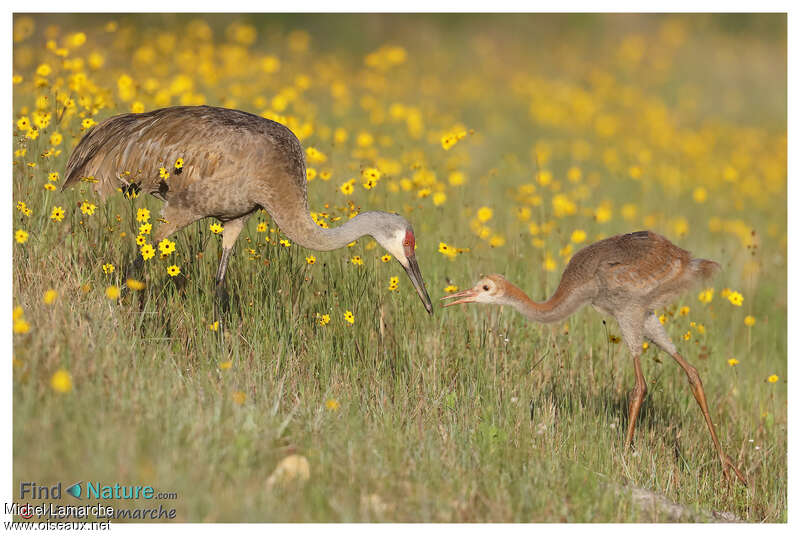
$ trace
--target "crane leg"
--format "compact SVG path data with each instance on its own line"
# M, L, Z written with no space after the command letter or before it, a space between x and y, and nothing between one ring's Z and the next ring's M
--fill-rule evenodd
M228 311L228 295L225 285L225 276L228 262L235 243L246 222L248 216L244 216L237 219L226 222L224 226L222 245L222 253L215 279L216 290L215 295L215 316L220 325L223 325L222 315ZM219 332L222 333L222 327Z
M723 473L726 478L730 478L728 468L732 469L736 476L743 485L747 486L747 481L729 456L724 453L715 430L708 407L701 379L696 369L679 354L655 315L649 315L645 325L648 337L661 348L672 356L678 364L685 372L694 396L702 412L723 468Z
M720 458L726 478L729 478L728 468L731 468L742 484L747 485L747 481L728 455L724 453L718 438L711 418L706 399L701 379L695 367L688 363L681 355L676 352L672 356L686 373L691 388L694 396L702 412L711 436L713 442Z
M642 351L643 329L643 312L636 310L628 310L616 316L624 340L633 358L635 377L635 384L629 395L628 416L628 427L624 447L626 451L629 447L633 439L636 422L643 402L647 392L646 382L641 368L640 356Z
M233 248L223 248L221 258L216 275L215 282L216 292L215 290L216 302L215 307L218 307L217 313L227 313L229 296L225 287L225 282L224 278L229 258ZM218 314L218 321L220 315Z
M643 374L639 355L635 354L633 358L636 382L634 387L630 394L629 403L629 413L628 426L625 444L625 450L629 448L633 438L635 428L635 424L642 404L647 392L646 382Z
M137 251L134 259L128 266L125 273L125 280L132 279L139 279L144 265L144 260L142 255L140 251Z

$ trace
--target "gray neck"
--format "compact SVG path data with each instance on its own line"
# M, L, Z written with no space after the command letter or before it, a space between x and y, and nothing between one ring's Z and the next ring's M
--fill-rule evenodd
M325 229L318 226L308 214L295 225L282 226L281 222L277 222L282 231L294 242L303 247L314 250L327 251L338 249L366 235L371 235L379 226L381 217L385 213L372 211L361 213L338 227Z

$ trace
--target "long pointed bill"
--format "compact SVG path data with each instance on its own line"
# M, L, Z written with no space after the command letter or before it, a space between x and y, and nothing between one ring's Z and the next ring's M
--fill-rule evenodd
M428 294L417 262L415 256L408 257L408 266L403 266L406 272L416 290L426 309L429 314L433 314L433 309L430 298Z
M446 307L458 304L465 303L469 303L473 302L475 297L477 293L472 289L467 289L441 298L441 300L456 298L462 298L451 302L443 304L443 307Z

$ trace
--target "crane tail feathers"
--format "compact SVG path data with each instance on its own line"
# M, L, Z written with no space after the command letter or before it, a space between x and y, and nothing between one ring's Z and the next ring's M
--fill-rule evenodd
M85 179L93 183L95 191L104 199L115 190L116 185L102 165L104 153L108 151L108 147L117 132L115 118L111 118L90 129L82 138L69 157L64 171L65 179L61 189L63 191ZM94 174L98 176L87 177Z
M690 265L693 272L700 281L705 281L712 278L721 271L721 267L717 262L705 259L691 259Z
M62 191L80 181L83 171L88 163L95 155L100 145L94 138L96 128L94 128L82 138L69 157L64 173L65 177L65 181L62 186Z

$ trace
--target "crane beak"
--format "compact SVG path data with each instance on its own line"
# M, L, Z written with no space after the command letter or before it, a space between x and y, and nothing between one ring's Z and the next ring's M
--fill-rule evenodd
M441 300L456 298L461 298L454 301L447 303L443 304L443 307L446 307L458 304L465 303L470 303L474 301L478 293L473 289L468 289L445 296Z
M433 315L433 309L430 298L427 291L415 256L411 256L407 257L408 265L403 267L415 288L426 309L429 314Z

